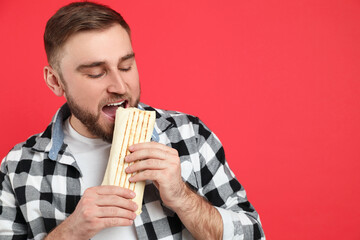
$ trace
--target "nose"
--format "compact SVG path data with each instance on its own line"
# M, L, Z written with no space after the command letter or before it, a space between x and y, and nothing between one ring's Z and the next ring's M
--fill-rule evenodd
M124 94L126 91L126 82L125 82L123 77L120 72L116 69L115 71L111 71L108 77L109 81L107 89L108 92L111 93Z

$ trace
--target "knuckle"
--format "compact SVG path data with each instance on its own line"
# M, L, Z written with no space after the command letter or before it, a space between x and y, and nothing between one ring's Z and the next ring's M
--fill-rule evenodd
M151 149L148 149L144 150L142 157L145 158L152 155L153 154L153 150Z
M119 199L119 197L124 196L122 195L126 194L127 189L126 189L122 187L116 187L114 190L115 195L112 195L111 197L111 201L113 201L117 202Z
M149 161L149 166L159 167L159 161L155 160L156 159L152 159L150 160Z
M96 229L99 227L99 221L95 220L97 219L91 219L93 220L89 221L89 227L91 230Z
M92 210L90 209L84 209L82 212L83 218L87 220L90 220L92 218L93 214Z
M175 162L172 164L174 164L174 168L177 169L181 169L181 165L180 161Z
M91 205L93 201L91 198L85 197L82 199L82 203L84 206Z
M152 171L144 171L143 173L145 177L150 178L152 178L154 174L153 173Z
M143 163L144 167L149 168L152 164L153 163L152 159L150 159L146 161L140 161Z
M173 148L170 149L172 150L170 150L172 154L177 155L178 157L179 154L177 149Z
M120 214L117 212L120 212L116 209L118 208L113 208L113 207L108 210L109 211L108 214L110 216L117 216Z
M91 195L91 190L89 189L87 189L84 191L83 198L85 198Z
M111 227L119 225L119 219L115 218L111 218L107 219L105 226L106 224L106 227Z
M117 206L121 200L121 198L118 194L117 196L111 196L109 199L109 203L114 206Z
M97 187L89 187L91 188L87 188L84 192L84 195L90 195L90 196L96 193L97 191Z
M167 159L168 157L166 152L162 151L160 154L161 158L163 159Z

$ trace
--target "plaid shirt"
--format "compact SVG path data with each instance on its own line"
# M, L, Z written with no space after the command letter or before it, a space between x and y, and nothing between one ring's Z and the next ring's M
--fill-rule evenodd
M2 161L0 173L0 239L42 239L54 228L73 212L81 196L81 172L74 158L67 147L63 142L64 135L62 129L63 121L71 114L66 104L55 115L52 122L43 133L30 137L26 142L16 145ZM226 162L223 148L217 137L196 117L177 112L167 111L152 108L144 104L139 104L140 108L156 111L155 137L157 141L178 150L181 162L181 173L183 180L201 196L205 198L215 206L221 214L224 225L224 239L265 239L258 214L247 200L245 191L237 180ZM138 239L194 239L184 226L175 212L165 206L161 200L158 189L149 181L145 188L142 213L134 222Z

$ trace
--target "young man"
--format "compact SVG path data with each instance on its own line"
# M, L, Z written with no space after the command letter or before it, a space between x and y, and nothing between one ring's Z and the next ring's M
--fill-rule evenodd
M44 78L50 89L58 96L64 96L68 102L55 114L52 122L43 133L31 137L24 143L16 145L2 161L0 175L0 235L2 239L138 239L265 239L258 214L247 200L245 192L228 167L221 144L218 139L198 118L177 112L155 109L140 102L140 84L135 58L131 43L129 26L119 14L108 7L88 2L70 4L60 9L47 23L44 38L49 65L44 68ZM152 142L129 146L131 154L126 158L127 162L136 162L125 170L129 173L139 172L130 178L130 182L147 181L144 195L142 215L137 216L134 212L138 207L132 200L134 192L120 187L110 186L100 186L107 163L114 125L115 111L118 106L133 107L156 111L157 116L155 130L157 137Z

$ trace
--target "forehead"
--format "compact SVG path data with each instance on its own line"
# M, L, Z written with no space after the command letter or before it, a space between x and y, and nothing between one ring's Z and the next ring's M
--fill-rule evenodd
M71 64L80 64L84 62L98 61L102 61L111 63L118 60L122 57L133 52L130 37L126 30L118 24L115 24L106 29L98 30L83 31L70 36L61 49L60 53L61 57L60 62L60 66L65 66Z

